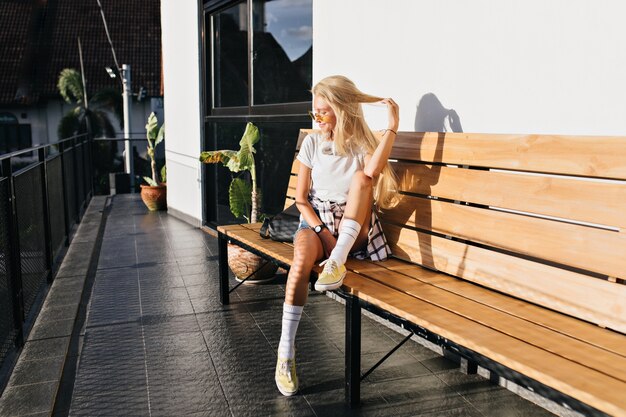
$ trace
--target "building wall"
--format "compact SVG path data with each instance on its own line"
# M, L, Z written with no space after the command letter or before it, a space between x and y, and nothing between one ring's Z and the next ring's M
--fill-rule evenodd
M395 0L388 2L369 0L315 0L313 4L314 40L313 77L315 81L332 74L343 74L353 79L362 90L373 94L394 97L401 105L401 130L412 131L460 130L470 132L584 134L589 135L626 135L626 48L622 47L626 34L623 17L626 13L626 4L621 0L554 0L550 1L484 0ZM385 128L385 109L366 105L366 115L373 128Z
M198 159L201 147L201 115L200 76L199 18L200 12L197 1L161 0L164 87L164 106L167 114L165 143L168 177L168 207L175 213L181 213L199 221L202 216L201 201L200 164Z
M64 115L75 107L75 105L66 103L60 99L51 99L29 107L2 107L0 111L4 112L8 112L16 116L20 124L31 124L32 140L33 146L57 142L59 138L57 133L59 122ZM131 118L131 131L132 137L142 138L145 137L145 126L148 117L151 111L155 111L159 118L159 122L162 122L163 115L162 98L148 98L141 102L133 102ZM117 131L117 137L123 137L123 127L121 129L119 120L111 113L110 119ZM141 150L139 152L145 154L145 151Z

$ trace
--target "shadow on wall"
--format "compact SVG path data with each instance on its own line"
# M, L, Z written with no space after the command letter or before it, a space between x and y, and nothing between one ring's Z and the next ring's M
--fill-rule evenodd
M421 98L417 107L415 119L415 132L463 132L459 116L454 109L446 109L436 95L432 93L427 93Z

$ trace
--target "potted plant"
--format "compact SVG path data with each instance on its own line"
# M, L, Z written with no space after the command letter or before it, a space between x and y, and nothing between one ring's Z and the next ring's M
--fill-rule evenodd
M141 184L141 197L144 203L150 211L163 210L167 208L167 191L166 184L159 181L155 158L156 147L164 140L164 124L159 128L156 115L153 111L149 117L146 126L146 133L148 144L147 153L151 161L151 165L152 177L142 177L148 185Z
M234 174L249 172L250 176L250 182L242 175L234 176L229 186L229 206L232 214L238 218L244 217L248 223L256 223L258 219L259 195L257 190L256 169L254 155L256 151L254 146L260 139L260 134L258 129L254 124L249 122L239 143L240 150L221 150L201 152L200 161L207 164L220 163L229 169ZM228 244L228 258L229 266L235 275L238 281L246 280L246 283L259 283L273 279L277 266L267 263L260 257L235 245ZM247 278L253 271L258 271L252 276Z

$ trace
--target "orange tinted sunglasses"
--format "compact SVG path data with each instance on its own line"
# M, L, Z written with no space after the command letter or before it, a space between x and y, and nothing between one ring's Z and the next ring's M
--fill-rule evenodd
M322 115L318 113L315 113L311 111L308 111L308 113L312 120L317 123L322 123L327 121L327 117L326 115Z

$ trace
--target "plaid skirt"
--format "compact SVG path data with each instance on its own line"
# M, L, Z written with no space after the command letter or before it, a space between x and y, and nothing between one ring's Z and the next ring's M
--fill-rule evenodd
M380 261L384 260L392 254L388 244L379 219L374 208L371 213L370 227L368 234L368 241L365 249L352 253L353 256L358 259L365 259L369 258L373 261ZM328 201L324 201L314 197L308 199L312 206L317 212L321 220L335 237L338 235L340 222L344 214L346 203L339 203Z

